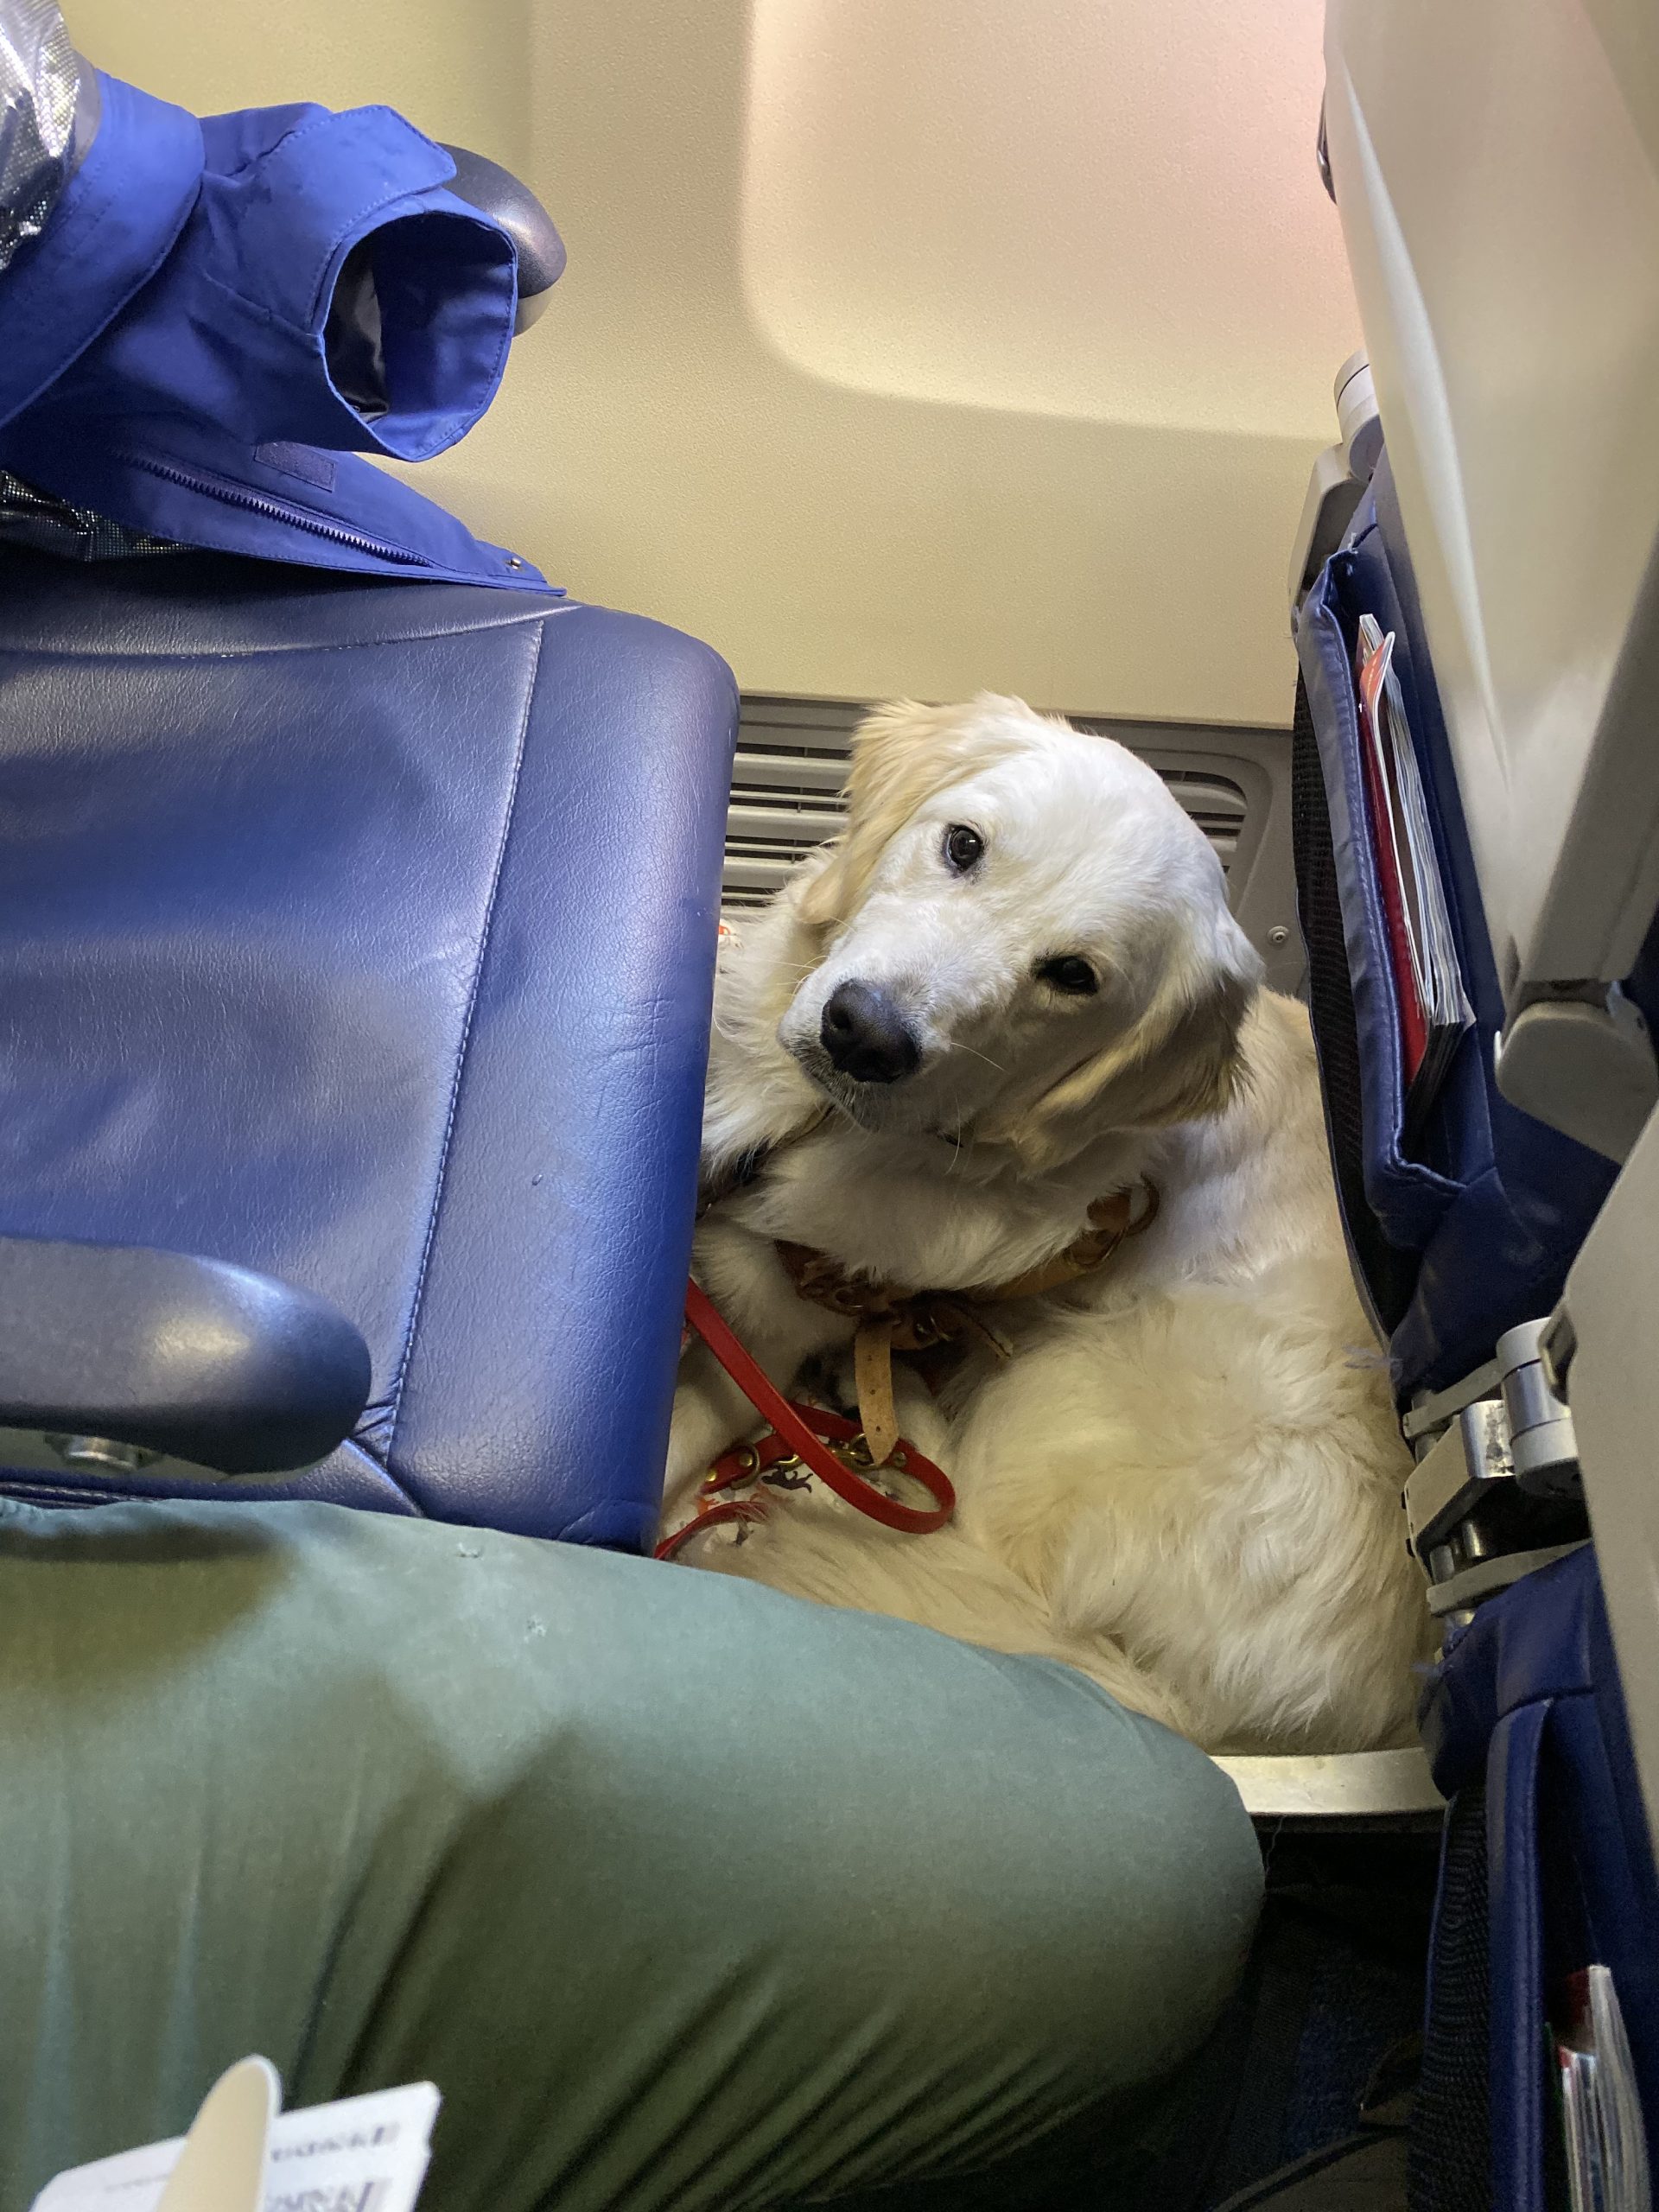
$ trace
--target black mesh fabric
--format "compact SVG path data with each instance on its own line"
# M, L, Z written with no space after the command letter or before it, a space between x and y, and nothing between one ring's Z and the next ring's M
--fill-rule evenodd
M89 509L77 507L41 490L7 471L0 468L0 540L29 547L61 558L83 562L99 562L174 553L182 550L169 541L134 531Z
M1484 1782L1477 1781L1455 1795L1448 1811L1421 2075L1410 2121L1408 2168L1408 2212L1492 2212L1489 2088L1490 2044L1487 1842Z
M1318 1053L1330 1146L1338 1191L1352 1249L1384 1333L1391 1332L1407 1309L1415 1279L1416 1260L1387 1243L1364 1193L1360 1050L1338 887L1328 803L1306 686L1299 677L1293 734L1292 832L1300 920L1308 960L1310 1016Z

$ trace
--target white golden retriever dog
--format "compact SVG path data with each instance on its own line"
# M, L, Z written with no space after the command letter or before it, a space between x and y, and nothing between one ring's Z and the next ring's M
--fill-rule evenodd
M1260 963L1229 913L1218 861L1156 773L1116 743L988 695L963 708L887 707L857 736L845 838L807 860L721 967L702 1140L705 1188L758 1154L760 1170L704 1212L696 1242L696 1277L778 1384L845 1370L855 1324L799 1297L776 1251L779 1240L813 1248L850 1274L931 1292L1005 1284L1071 1245L1103 1195L1154 1185L1161 1203L1153 1226L1067 1289L990 1309L1011 1360L976 1353L935 1402L912 1375L899 1377L900 1427L956 1483L957 1516L934 1535L895 1534L814 1484L775 1497L764 1522L698 1534L679 1556L827 1603L893 1613L985 1645L1067 1661L1129 1704L1217 1751L1355 1749L1406 1740L1426 1610L1397 1502L1407 1462L1375 1342L1353 1288L1329 1173L1311 1039L1300 1006L1259 989ZM675 1404L663 1528L684 1524L712 1459L762 1424L699 1341L685 1355Z

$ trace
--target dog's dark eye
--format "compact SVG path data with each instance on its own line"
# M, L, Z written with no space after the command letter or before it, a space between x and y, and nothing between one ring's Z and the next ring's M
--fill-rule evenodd
M966 824L953 824L946 830L943 844L944 855L949 866L958 873L965 873L971 869L981 857L984 849L983 839L976 830Z
M1039 980L1065 994L1075 995L1093 995L1098 988L1098 979L1090 963L1080 956L1062 956L1045 961L1037 967L1036 974Z

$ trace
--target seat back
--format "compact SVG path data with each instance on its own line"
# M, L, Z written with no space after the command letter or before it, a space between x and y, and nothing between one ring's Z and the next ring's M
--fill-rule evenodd
M1500 1335L1551 1310L1578 1248L1615 1178L1614 1164L1511 1105L1497 1086L1494 1053L1505 1009L1469 847L1457 779L1386 451L1338 552L1326 564L1298 613L1297 634L1302 682L1294 770L1299 898L1310 961L1310 989L1338 1185L1358 1270L1389 1348L1399 1402L1446 1388L1491 1359ZM1399 1007L1371 860L1353 677L1357 622L1367 613L1395 636L1394 659L1420 764L1474 1026L1463 1038L1419 1144L1405 1148Z
M363 1332L375 1380L354 1436L283 1490L541 1535L637 1547L653 1529L688 1259L735 691L715 655L660 626L545 595L334 577L198 554L78 568L37 556L0 555L0 1098L9 1139L0 1186L0 1230L179 1249L252 1268L324 1297ZM10 1478L12 1489L54 1497L211 1488L202 1471L162 1465L131 1477L70 1476L35 1465Z
M1560 2014L1567 1978L1592 1961L1611 1972L1643 2108L1659 2113L1659 1889L1633 1758L1629 1725L1593 1553L1587 1547L1495 1596L1448 1651L1424 1718L1436 1779L1452 1803L1433 1968L1415 2212L1459 2202L1446 2183L1463 2164L1457 2133L1482 2106L1490 2126L1491 2201L1509 2212L1546 2212L1559 2123L1547 2029Z

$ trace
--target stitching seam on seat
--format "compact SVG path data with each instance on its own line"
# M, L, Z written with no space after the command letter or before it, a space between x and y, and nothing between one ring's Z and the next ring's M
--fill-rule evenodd
M397 1437L403 1395L418 1331L424 1287L434 1248L473 1024L488 953L501 880L512 829L518 788L537 684L544 630L538 628L498 849L489 887L479 945L461 1032L432 1202L403 1349L389 1395L385 1459L388 1474Z
M365 1472L389 1485L398 1497L409 1506L413 1517L429 1517L425 1508L402 1481L394 1474L389 1465L385 1465L354 1436L346 1438L337 1450L351 1455L361 1464Z
M391 636L362 635L339 640L295 639L225 648L193 645L180 652L132 646L86 651L63 642L0 645L0 657L8 659L73 659L77 664L156 661L185 662L209 658L215 663L252 660L281 653L320 654L379 648L390 645L419 644L511 629L531 620L539 624L560 615L608 611L589 607L587 602L568 599L505 614L432 629L400 632ZM448 588L442 579L410 581L409 588ZM490 587L475 585L453 587L484 590Z

